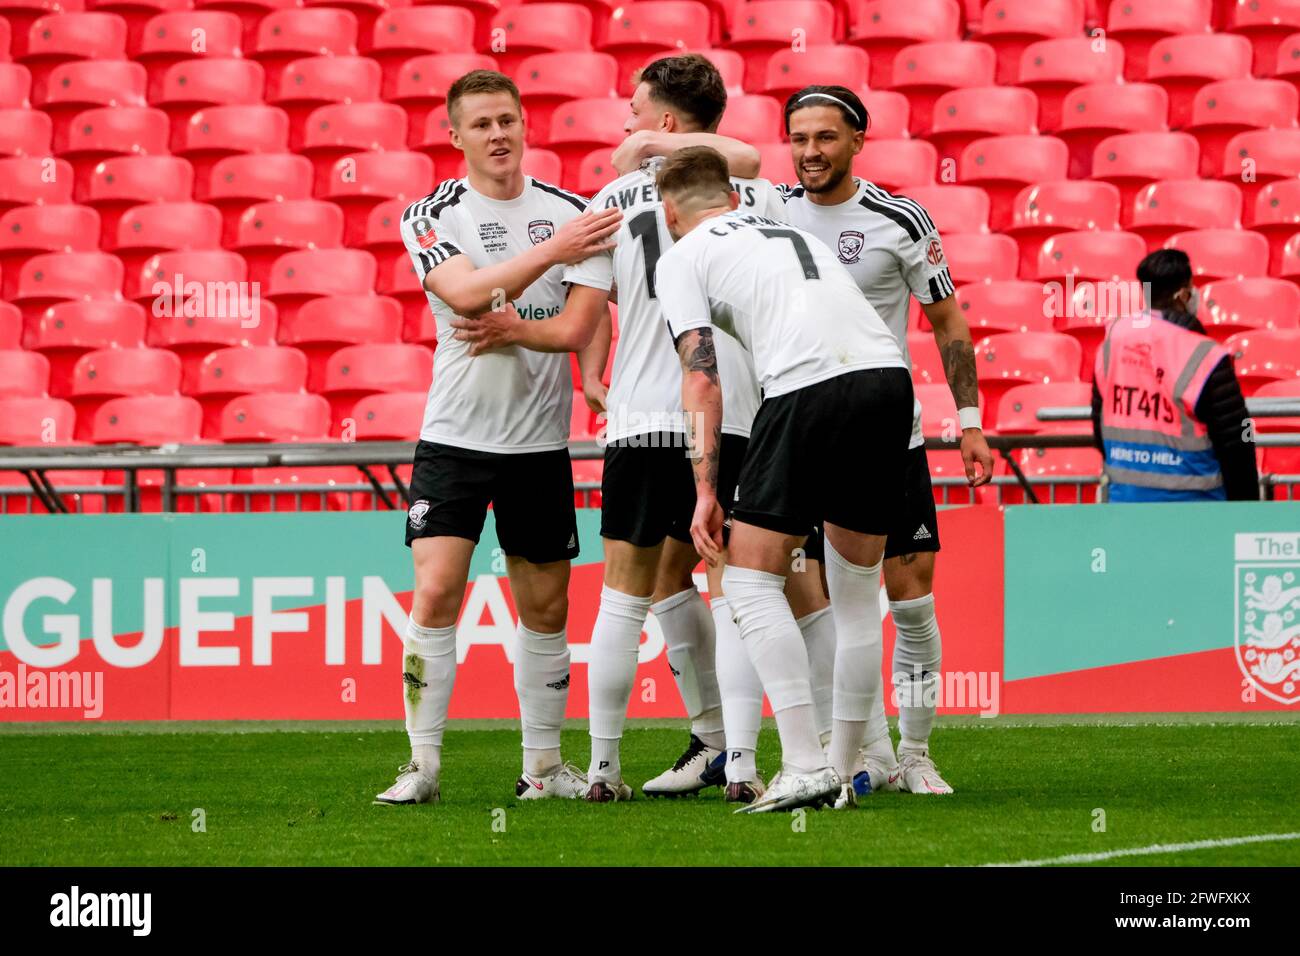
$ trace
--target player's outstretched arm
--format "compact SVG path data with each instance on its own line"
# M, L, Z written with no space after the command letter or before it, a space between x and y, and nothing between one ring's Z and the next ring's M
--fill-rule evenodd
M935 303L921 305L933 328L936 341L943 363L946 377L960 415L970 415L962 409L975 409L974 418L977 423L979 398L976 366L970 330L956 303L954 296L950 295ZM968 482L973 486L985 485L992 477L992 456L980 426L964 427L969 423L963 420L961 450Z
M682 369L682 402L691 449L696 486L697 504L691 527L692 538L698 552L710 566L717 566L723 547L722 532L723 514L716 497L721 448L722 394L712 329L704 327L686 331L677 338L676 345Z
M627 135L614 152L612 162L620 176L638 168L645 159L656 156L666 156L680 149L695 146L708 146L722 154L732 175L741 178L754 178L758 176L761 167L759 150L741 141L714 133L700 132L675 133L651 130L640 130Z
M585 212L556 229L551 238L506 261L476 269L468 256L454 256L429 271L425 277L424 286L462 316L476 315L494 308L503 301L517 298L552 266L576 263L613 248L612 236L621 223L622 211L616 207L596 212Z
M509 303L501 311L484 311L471 317L453 319L450 324L456 329L455 338L470 343L470 354L475 355L495 349L516 345L536 351L549 352L583 351L590 344L603 317L608 318L608 291L587 286L573 285L563 310L558 315L542 320L523 320Z

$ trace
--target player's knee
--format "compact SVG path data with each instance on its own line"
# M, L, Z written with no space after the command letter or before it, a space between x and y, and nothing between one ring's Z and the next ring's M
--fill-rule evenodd
M885 586L889 601L895 602L919 599L932 592L934 568L934 553L921 552L889 558L884 563Z
M529 630L544 634L553 634L565 629L568 615L568 601L566 596L561 596L549 602L519 607L520 622Z
M455 589L446 580L441 580L435 575L419 575L413 592L412 615L418 625L429 627L445 627L455 624L463 597L463 589Z

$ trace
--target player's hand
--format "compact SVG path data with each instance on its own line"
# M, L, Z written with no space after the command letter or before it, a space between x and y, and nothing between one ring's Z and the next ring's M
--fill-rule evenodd
M651 155L652 131L646 130L639 130L629 134L621 141L612 154L611 161L617 174L621 176L638 169L643 160Z
M607 401L608 388L598 379L594 378L583 382L584 397L590 410L595 413L602 414L607 412Z
M722 531L725 516L715 496L697 498L697 502L690 528L693 543L698 553L708 566L717 567L720 562L724 545Z
M487 311L470 318L456 317L449 323L456 331L453 338L470 343L470 356L478 355L491 350L501 348L515 344L524 322L510 302L506 302L502 311Z
M597 212L585 212L559 228L545 244L551 261L556 264L572 264L580 262L595 254L614 249L613 235L622 222L622 212L617 206Z
M963 429L960 448L968 483L974 488L988 483L992 479L993 460L992 455L982 430L977 428ZM975 468L978 463L979 469Z

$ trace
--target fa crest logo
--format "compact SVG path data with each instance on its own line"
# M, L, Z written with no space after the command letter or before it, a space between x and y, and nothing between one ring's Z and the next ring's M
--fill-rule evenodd
M421 499L414 502L408 510L408 521L411 528L416 531L423 530L427 522L427 514L430 509L430 504L426 499Z
M437 235L431 220L426 218L419 218L414 221L413 226L413 230L417 238L418 243L422 249L431 249L437 242Z
M533 244L536 245L549 240L554 235L554 226L552 222L547 220L533 220L528 225L528 235Z
M1300 533L1248 533L1235 535L1236 566L1235 571L1235 653L1241 671L1256 689L1273 700L1289 705L1300 703Z
M840 261L846 264L856 263L864 244L864 234L856 231L843 231L840 236L837 244Z

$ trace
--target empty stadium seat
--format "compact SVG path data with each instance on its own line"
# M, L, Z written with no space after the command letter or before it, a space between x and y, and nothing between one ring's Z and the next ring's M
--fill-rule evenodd
M573 100L559 105L552 115L550 132L544 145L560 157L563 169L561 186L567 189L575 189L581 160L593 150L602 146L617 146L625 136L623 127L629 116L626 100L611 97ZM770 0L779 4L785 0Z
M287 114L278 108L264 105L231 105L206 108L194 113L184 128L180 142L173 152L188 159L194 167L196 182L206 182L216 163L223 158L248 153L281 154L287 152L289 123Z
M1146 254L1146 245L1141 237L1132 233L1116 231L1079 230L1060 233L1049 238L1041 248L1034 278L1045 281L1060 281L1071 275L1078 281L1130 281L1135 278L1137 265Z
M121 106L144 107L147 77L144 67L133 61L78 61L56 65L43 92L35 96L33 103L51 119L54 129L54 139L60 143L67 142L67 126L78 113L98 107Z
M1257 193L1253 204L1247 203L1245 207L1245 225L1266 237L1270 245L1270 272L1275 274L1280 264L1281 250L1286 241L1300 229L1300 179L1280 179L1267 184Z
M774 97L783 105L791 94L809 85L840 85L855 91L866 88L868 71L868 56L859 48L847 45L828 45L809 50L780 49L776 51L767 62L760 89L764 94Z
M75 411L70 403L58 398L25 396L19 397L0 398L0 445L20 446L25 445L60 444L71 442L75 423Z
M406 115L401 108L392 104L375 102L327 105L312 111L306 119L302 147L296 151L312 160L317 184L322 183L328 178L334 163L348 154L371 150L401 151L406 147Z
M126 22L114 14L71 10L38 18L28 30L25 52L16 58L32 72L32 94L38 99L42 98L49 75L58 64L74 60L123 60L126 55Z
M960 39L961 11L956 0L867 0L859 6L846 42L861 47L868 53L870 61L869 84L873 89L887 87L893 79L893 61L903 48L921 42L955 41Z
M1019 332L995 334L979 340L975 345L975 356L980 389L990 407L997 408L1005 392L1013 386L1034 383L1079 380L1082 353L1079 343L1069 336L1053 332Z
M296 393L304 391L307 375L307 358L297 349L281 346L239 346L218 349L207 354L188 378L183 379L182 387L185 392L198 400L204 409L203 436L209 438L219 437L222 411L229 401L242 395L271 392L282 393Z
M374 254L377 259L381 255L404 249L399 230L401 216L411 201L404 197L383 200L376 204L367 215L364 234L359 242L352 244Z
M18 308L7 302L0 301L0 349L16 349L21 346L23 327L22 315Z
M71 392L73 367L82 356L95 350L112 348L131 349L143 347L146 325L145 311L139 304L118 299L97 299L85 301L72 301L55 304L42 312L33 322L27 348L44 355L49 362L49 394L62 398Z
M27 68L19 64L0 62L0 108L30 108L31 74Z
M178 392L181 379L181 363L178 357L168 350L147 348L109 348L88 352L79 358L73 368L68 396L77 410L77 431L75 437L80 440L95 440L93 435L97 410L109 399L128 396L155 395L173 395Z
M1022 51L1016 84L1034 92L1038 98L1039 110L1037 125L1040 131L1053 132L1060 127L1065 97L1078 86L1103 83L1118 83L1123 75L1124 51L1119 43L1099 43L1088 37L1069 37L1038 41Z
M408 7L398 7L384 10L375 21L372 29L363 33L362 51L380 65L385 88L391 88L395 84L404 63L415 57L452 53L472 56L474 35L474 15L468 10L452 6L423 5Z
M355 246L365 240L367 220L372 209L383 200L401 198L409 202L429 194L434 189L434 167L428 157L416 152L400 150L392 152L367 152L348 155L336 161L324 179L317 179L317 192L344 211L344 243Z
M945 41L914 44L902 49L894 60L892 81L888 84L890 88L905 95L910 103L909 132L914 136L922 136L929 132L937 99L952 89L971 87L985 87L993 85L996 66L996 52L989 45L968 41Z
M29 156L44 157L48 155L53 138L53 125L49 116L36 109L0 109L0 156Z
M217 249L220 245L222 222L220 211L214 206L191 202L159 202L134 206L123 212L118 220L115 240L105 244L105 249L112 252L122 260L125 274L137 274L146 259L160 252L190 249Z
M777 50L790 47L792 37L801 36L808 49L834 43L834 8L823 0L764 0L760 3L745 3L738 10L730 25L730 37L725 46L740 53L745 58L745 86L747 90L758 90L765 81L767 62Z
M745 94L729 98L717 131L722 135L753 142L777 142L784 136L783 103L771 95Z
M1248 40L1254 50L1254 73L1259 76L1268 76L1275 73L1278 49L1284 38L1300 29L1300 7L1292 0L1249 0L1249 2L1237 2L1228 4L1224 29Z
M641 0L635 3L617 6L612 15L607 18L604 38L597 45L598 49L613 56L616 61L615 87L618 95L631 95L633 87L632 79L635 72L656 56L676 55L682 51L710 46L710 18L707 6L692 0ZM606 94L581 92L575 95L589 96Z
M1068 148L1062 140L1045 136L1013 135L977 139L964 149L959 162L959 181L967 185L978 185L990 195L990 227L997 231L1011 225L1013 201L1017 193L1028 184L1067 178Z
M22 267L32 256L52 252L92 251L98 248L99 217L95 210L85 206L69 204L17 206L0 215L0 296L13 297Z
M908 357L911 365L914 385L929 385L946 384L946 376L941 357L933 334L928 332L908 332L906 337Z
M344 218L340 209L333 203L310 199L299 199L254 204L246 209L238 222L235 240L227 246L242 256L247 264L249 281L267 284L273 264L279 256L290 250L314 248L337 248L343 245Z
M169 121L166 114L153 108L133 107L104 107L84 111L76 115L68 126L66 140L54 143L55 152L72 164L76 175L76 188L83 188L93 174L97 164L116 156L161 155L168 153Z
M313 172L310 162L303 157L286 152L252 155L236 155L217 160L207 176L196 179L195 197L221 209L223 220L223 242L234 241L239 219L248 206L260 201L303 199L311 197Z
M617 178L618 174L612 159L614 151L612 147L597 148L584 156L580 164L575 189L577 193L586 196L593 196L607 184Z
M951 440L959 435L957 409L948 384L914 384L914 393L916 400L922 405L921 426L923 435L927 437L945 437ZM983 409L984 402L982 395L978 397L979 408Z
M192 0L85 0L85 8L96 12L111 13L121 17L127 23L127 47L128 55L134 55L139 49L146 24L159 14L174 10L189 9L194 5Z
M322 296L345 295L368 295L374 290L377 268L376 260L371 254L359 250L333 249L329 250L306 250L287 253L276 260L265 292L275 303L283 321L293 321L298 311L307 300Z
M980 233L988 231L989 200L986 193L977 187L952 185L914 186L905 190L906 195L923 206L942 235L953 233Z
M1156 182L1142 188L1136 196L1126 229L1144 237L1149 252L1158 249L1175 233L1189 229L1211 228L1230 229L1239 227L1242 202L1240 190L1233 183L1187 179Z
M357 468L340 466L304 466L306 467L237 469L234 474L234 484L284 489L270 492L243 490L226 495L224 510L232 512L301 512L359 510L358 494L348 495L342 488L365 483L364 477ZM272 437L258 440L280 440ZM315 440L325 440L322 435Z
M74 172L70 163L56 158L51 166L47 158L29 157L0 158L0 212L22 205L68 203L72 201Z
M1266 275L1268 267L1269 248L1268 239L1256 232L1234 228L1222 229L1210 228L1180 232L1168 237L1164 247L1185 251L1190 259L1194 276L1199 280L1207 281Z
M1150 51L1156 42L1166 37L1182 34L1209 33L1211 28L1211 0L1110 0L1106 25L1106 36L1121 43L1125 51L1125 78L1132 83L1146 78Z
M22 310L25 321L33 318L46 308L60 301L106 298L117 298L121 293L123 274L122 263L112 255L95 252L57 252L37 255L26 261L20 269L17 288L9 300Z
M1052 319L1047 313L1042 283L1011 279L969 283L956 289L955 300L975 339L1002 332L1037 331L1052 331Z
M192 443L200 440L202 409L194 399L178 395L136 395L109 399L102 403L93 414L93 419L84 435L95 444L129 443L145 446L154 446L172 443ZM82 429L79 411L78 430Z
M1011 226L1005 232L1017 241L1020 252L1019 274L1027 277L1035 275L1038 253L1045 239L1060 232L1079 230L1113 230L1119 228L1119 190L1111 184L1084 180L1056 180L1026 187L1018 193L1013 201Z
M82 202L95 208L101 219L100 242L106 247L110 247L116 237L120 220L126 210L145 202L187 202L193 191L194 171L185 159L164 155L142 156L120 156L109 158L97 164L81 185L78 195Z
M1223 161L1222 179L1232 183L1241 191L1247 209L1253 209L1255 199L1266 184L1278 180L1294 180L1300 173L1300 129L1250 130L1234 136L1227 144Z
M1096 146L1107 137L1127 132L1162 131L1166 128L1167 94L1159 86L1143 83L1115 84L1105 83L1081 86L1067 94L1063 102L1061 123L1056 135L1068 145L1070 152L1068 173L1071 178L1086 178L1091 172L1091 165Z
M965 234L957 233L943 237L942 246L947 259L950 276L955 286L960 286L966 283L1015 278L1018 260L1017 246L1013 240L1003 234Z
M402 343L346 346L340 349L326 363L325 380L319 393L330 401L334 434L344 427L344 420L352 416L357 401L367 395L388 392L414 392L427 391L433 372L433 353L424 346Z
M1279 399L1294 402L1300 399L1300 377L1288 379L1281 379L1261 384L1255 391L1252 397L1257 400L1270 399ZM1256 414L1253 418L1256 431L1262 433L1291 432L1300 432L1300 416L1264 416ZM1300 467L1296 467L1292 473L1300 473ZM3 433L0 433L0 441L3 441Z
M360 399L355 405L352 416L355 421L355 439L359 441L374 440L409 441L418 439L422 427L428 393L424 390L369 395Z
M319 441L327 439L330 421L330 405L322 396L299 392L291 393L274 393L266 392L240 396L227 402L221 413L219 433L223 442Z
M1274 72L1265 75L1290 82L1294 85L1300 85L1300 31L1289 35L1284 39L1278 49Z
M1186 133L1130 133L1108 137L1099 144L1094 152L1091 178L1111 183L1120 189L1120 213L1131 209L1138 190L1150 182L1161 180L1195 178L1197 174L1199 148L1196 138Z
M1169 97L1168 125L1178 130L1192 123L1192 103L1198 91L1208 83L1223 80L1248 78L1251 73L1252 50L1249 42L1243 38L1226 34L1197 33L1167 37L1159 40L1150 48L1146 81L1163 87Z
M1263 383L1283 379L1290 380L1300 375L1300 330L1264 330L1239 333L1228 338L1223 344L1233 357L1236 373L1244 395L1250 398Z
M375 343L396 343L402 338L402 313L400 305L394 299L370 294L317 297L305 302L296 314L284 316L279 323L278 342L295 347L308 357L308 388L316 392L324 385L326 364L330 356L340 348L351 345Z
M133 58L145 66L148 74L148 96L151 102L158 99L164 88L164 77L172 65L198 58L232 59L241 57L247 52L242 47L242 27L238 17L228 12L212 10L183 10L160 14L147 22L141 35L139 47Z
M870 181L888 190L903 190L909 187L930 185L935 182L938 154L934 146L923 140L867 140L853 161L853 174ZM790 153L789 144L783 144L788 164Z
M523 3L502 9L491 18L491 28L496 35L505 37L504 50L481 50L494 53L500 71L511 76L517 75L519 66L526 57L539 53L572 50L590 50L593 31L593 19L590 10L573 3Z
M1041 504L1074 504L1096 502L1100 485L1097 480L1102 472L1102 455L1096 448L1023 448L1011 453L1013 459L1023 475L1030 480L1037 501ZM1019 484L1002 486L1001 504L1019 504L1029 499ZM999 459L994 475L1009 475L1014 473L1005 459ZM1072 432L1087 434L1090 427L1085 423L1076 423ZM1051 478L1048 482L1034 483L1035 478Z
M973 87L949 91L940 96L935 105L930 131L925 138L939 150L941 161L956 161L965 147L975 140L988 135L1034 134L1038 107L1036 98L1031 91L1015 87Z
M992 0L984 8L981 20L980 41L991 45L997 53L996 82L1000 84L1012 83L1016 80L1021 56L1026 48L1038 41L1076 36L1083 32L1083 6L1076 0L1036 0L1032 3L1024 3L1017 0Z
M256 61L239 58L212 57L201 59L190 59L170 64L163 73L151 104L169 114L171 126L170 141L174 148L179 148L184 140L185 127L196 111L213 106L258 104L262 102L265 86L265 73Z
M1291 84L1278 80L1240 79L1214 82L1206 85L1194 97L1191 122L1186 129L1195 135L1200 145L1199 175L1212 178L1222 172L1228 142L1237 134L1252 129L1295 126L1300 95Z
M491 56L474 53L446 53L417 56L404 60L390 80L386 77L382 98L403 107L408 117L408 145L415 146L422 140L430 111L445 102L447 92L452 82L475 69L496 70L496 62Z
M1300 328L1300 288L1289 282L1267 276L1209 282L1200 289L1202 306L1197 315L1210 336L1221 342L1238 333L1272 330L1292 331Z
M324 7L276 10L268 14L259 22L255 42L245 54L261 63L266 72L267 90L277 89L280 75L289 62L303 57L321 55L345 56L357 54L358 20L351 11Z
M315 56L296 59L286 64L275 87L268 90L267 102L285 110L290 120L290 148L297 150L302 146L307 118L315 109L333 104L368 103L378 100L381 84L381 72L378 64L366 56Z
M545 141L549 133L552 114L561 103L578 98L606 98L614 96L619 67L614 58L606 53L579 51L535 54L526 58L519 67L518 84L525 114L527 142L535 145Z
M47 394L49 383L50 368L48 360L40 353L18 349L0 350L0 398L21 397L39 397Z
M1087 421L1039 421L1038 410L1045 407L1091 406L1092 385L1087 382L1056 381L1013 386L1003 394L994 416L992 427L999 434L1040 434L1089 432L1092 424Z
M437 105L428 111L425 120L425 127L421 136L414 143L412 148L430 157L434 164L435 175L441 179L444 170L453 167L464 158L463 151L452 146L450 140L451 123L445 102Z

